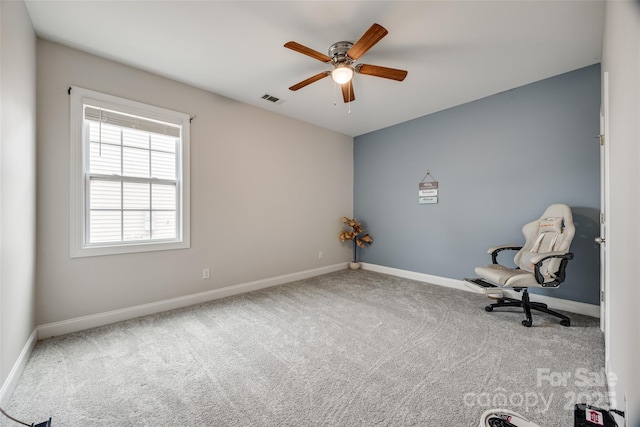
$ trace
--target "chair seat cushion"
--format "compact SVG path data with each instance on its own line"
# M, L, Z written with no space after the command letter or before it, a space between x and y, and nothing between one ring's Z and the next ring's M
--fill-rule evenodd
M510 287L541 287L541 285L537 282L533 273L523 270L510 268L497 264L491 264L487 266L474 268L477 275L490 282L501 286Z

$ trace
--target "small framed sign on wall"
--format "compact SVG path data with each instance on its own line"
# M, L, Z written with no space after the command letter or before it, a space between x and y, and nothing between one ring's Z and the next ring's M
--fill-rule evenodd
M423 179L419 184L419 195L418 204L438 204L438 181L435 180L428 170L427 173ZM424 181L428 178L432 179L429 181Z

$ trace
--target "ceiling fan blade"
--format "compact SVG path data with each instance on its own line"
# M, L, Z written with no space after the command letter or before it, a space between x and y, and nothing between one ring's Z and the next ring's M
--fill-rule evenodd
M350 82L341 85L343 97L344 102L347 103L355 100L355 96L354 93L352 80L348 81Z
M331 62L332 58L317 51L312 49L293 41L290 41L283 45L285 47L306 55L311 57L322 62Z
M385 36L389 33L385 28L375 22L346 53L352 59L356 60L362 56Z
M326 71L321 73L320 73L313 76L309 78L290 87L289 89L293 91L296 91L306 86L330 75L330 71Z
M363 64L359 64L354 68L357 73L390 79L398 81L403 81L409 72L403 70L379 66L373 65Z

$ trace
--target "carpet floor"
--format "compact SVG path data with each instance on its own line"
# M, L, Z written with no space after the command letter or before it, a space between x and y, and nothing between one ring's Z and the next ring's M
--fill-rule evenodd
M510 309L488 313L483 308L489 301L485 296L368 271L345 270L296 282L38 342L11 399L6 412L30 423L52 418L54 426L416 426L450 425L476 427L484 410L501 407L516 411L543 427L573 426L573 404L582 401L605 407L608 402L604 373L604 343L598 319L571 314L572 327L563 327L551 316L534 313L534 327L521 327L523 313ZM0 426L16 425L3 419Z

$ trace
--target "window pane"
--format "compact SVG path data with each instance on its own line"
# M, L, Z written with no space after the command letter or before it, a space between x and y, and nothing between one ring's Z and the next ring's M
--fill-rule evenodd
M121 145L121 128L112 125L104 124L104 122L101 126L100 122L89 121L90 131L90 142L100 142L115 145Z
M113 212L111 211L90 211L90 237L89 242L93 243L116 242L121 240L121 216L120 211Z
M165 179L176 180L176 158L175 154L153 151L151 152L152 172L152 177L156 178Z
M177 138L156 134L151 134L151 149L156 150L168 152L175 153L176 148Z
M123 147L123 176L142 177L149 177L149 151L135 148Z
M123 145L128 146L146 149L149 150L149 134L150 133L133 129L124 128L122 129L123 141Z
M118 181L106 181L91 179L90 182L90 210L101 209L121 209L121 183Z
M155 210L152 214L153 220L153 226L152 239L156 240L159 239L174 239L177 237L176 232L176 212L155 212Z
M150 210L150 187L149 183L140 183L124 182L123 188L124 194L123 201L124 209L141 209Z
M90 163L89 168L90 172L94 173L110 175L121 175L121 147L103 143L92 142L90 145Z
M125 211L123 214L124 219L123 230L123 241L142 240L149 240L150 234L149 211Z
M168 185L152 184L152 193L153 209L156 210L175 210L177 206L176 205L176 189L175 185Z

